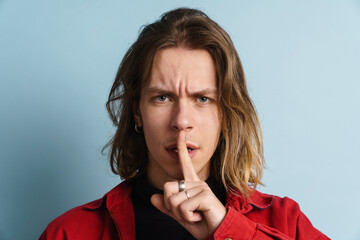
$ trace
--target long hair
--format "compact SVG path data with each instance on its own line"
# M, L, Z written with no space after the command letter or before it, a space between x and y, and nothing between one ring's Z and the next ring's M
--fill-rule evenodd
M256 111L248 93L243 69L240 59L230 37L220 26L201 11L195 9L181 8L164 13L159 20L144 27L135 42L126 53L120 65L106 105L109 115L117 129L115 135L107 144L104 149L110 147L109 153L111 169L115 174L119 174L122 179L130 180L146 171L148 151L143 134L137 134L134 128L135 124L133 109L135 104L139 103L141 88L149 79L154 56L158 50L173 47L181 47L189 49L203 49L208 51L212 57L216 66L219 107L222 116L221 131L219 142L211 161L211 174L223 183L227 191L231 191L235 193L240 193L246 197L261 183L261 177L264 163L263 156L262 136L259 122Z

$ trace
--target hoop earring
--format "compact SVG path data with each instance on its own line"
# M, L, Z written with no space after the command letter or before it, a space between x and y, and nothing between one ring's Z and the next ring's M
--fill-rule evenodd
M137 124L135 124L135 131L140 134L143 133L143 132L142 128L137 126Z

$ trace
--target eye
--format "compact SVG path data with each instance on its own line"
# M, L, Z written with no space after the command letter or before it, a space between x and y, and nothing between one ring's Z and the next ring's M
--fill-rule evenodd
M169 97L167 97L163 95L159 95L161 96L156 96L152 99L155 101L160 102L164 102L169 99L167 98Z
M211 100L207 97L201 96L203 97L198 97L197 100L199 103L206 103L210 101Z

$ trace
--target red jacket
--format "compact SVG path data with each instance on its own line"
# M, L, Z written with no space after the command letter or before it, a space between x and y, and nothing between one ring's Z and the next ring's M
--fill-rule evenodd
M232 194L228 194L226 207L228 210L227 214L220 226L208 239L231 239L235 240L262 239L298 239L315 240L329 239L319 231L313 227L309 220L301 211L297 203L287 197L281 198L265 194L256 191L249 200L244 199ZM78 239L95 240L108 240L118 239L135 240L135 231L133 206L130 195L131 193L131 186L126 180L106 194L103 198L72 209L58 217L50 223L40 237L40 240L61 240L65 239L72 240Z

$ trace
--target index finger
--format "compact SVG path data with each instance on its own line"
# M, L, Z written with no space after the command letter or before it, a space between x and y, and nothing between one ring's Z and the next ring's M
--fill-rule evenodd
M180 131L178 137L178 142L177 142L179 161L182 169L184 180L187 181L198 181L200 180L193 166L192 161L189 155L186 144L185 137L185 133L184 131Z

